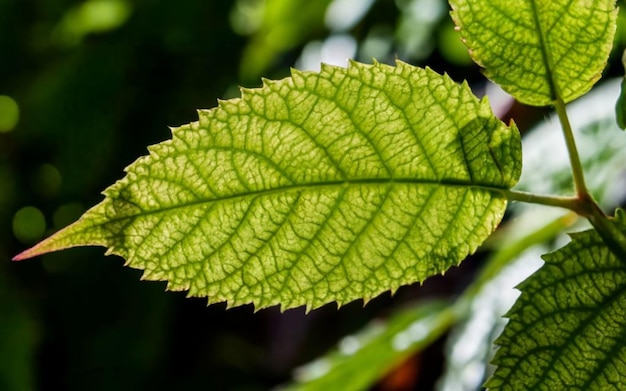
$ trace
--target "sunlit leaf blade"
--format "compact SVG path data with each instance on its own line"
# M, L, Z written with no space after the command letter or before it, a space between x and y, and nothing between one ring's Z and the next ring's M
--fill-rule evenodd
M558 96L567 103L586 93L600 77L611 49L616 25L617 11L613 0L451 0L453 20L460 28L461 35L475 61L484 68L486 75L521 102L539 106L550 105Z
M356 335L345 336L340 342L337 350L310 363L296 370L296 382L280 389L282 391L326 391L331 390L354 391L368 389L414 353L432 343L444 333L455 319L453 309L448 301L434 301L419 304L414 307L402 309L386 321L376 319Z
M626 273L624 259L617 259L594 229L572 235L572 241L566 246L555 252L544 256L545 264L541 269L518 287L523 293L507 316L511 319L503 333L496 342L500 346L493 363L498 366L494 375L487 383L489 389L618 390L626 389ZM626 235L626 216L620 209L613 224Z
M292 77L279 81L265 81L262 89L244 90L241 99L220 102L219 108L199 112L199 121L173 130L173 139L150 148L150 155L139 159L127 169L127 176L105 191L106 199L87 213L81 220L16 258L20 259L75 245L103 245L127 260L129 266L145 270L144 279L169 281L169 290L188 290L191 296L208 296L211 302L228 301L230 305L253 303L259 307L281 304L285 308L305 305L310 309L332 301L342 304L360 298L369 299L381 293L443 272L475 250L498 225L507 203L500 190L514 186L520 174L520 140L516 126L508 127L495 119L486 100L477 101L466 84L458 85L447 76L399 62L397 66L352 64L347 69L327 66L319 73L292 71Z

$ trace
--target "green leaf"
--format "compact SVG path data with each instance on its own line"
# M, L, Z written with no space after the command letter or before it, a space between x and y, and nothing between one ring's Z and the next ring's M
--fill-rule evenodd
M300 368L295 371L296 382L280 390L289 391L365 390L369 388L393 369L409 357L432 343L444 333L456 319L449 301L432 301L399 311L386 321L376 319L357 334L344 337L340 342L337 350Z
M462 38L470 50L470 54L478 64L484 67L486 75L521 102L539 106L549 105L559 97L565 102L571 101L587 92L600 77L611 49L616 26L617 11L615 7L615 0L515 0L449 0L452 7L452 17L460 29Z
M540 270L519 286L522 294L508 315L510 321L503 333L496 342L500 346L493 363L499 367L486 385L491 389L620 390L626 389L626 339L626 271L624 259L618 259L609 249L595 229L572 235L572 240L568 245L553 253L544 256L545 263ZM618 209L615 220L610 223L626 235L626 214Z
M127 168L127 176L105 191L106 198L74 224L16 258L20 259L76 245L105 245L111 253L123 256L131 267L145 269L144 280L169 280L169 290L188 290L191 296L208 296L211 302L227 301L234 306L252 302L259 307L281 304L284 309L304 305L311 309L335 300L339 305L362 297L367 301L382 292L441 273L462 260L492 233L503 214L507 202L501 191L515 185L520 173L520 138L515 126L508 127L495 119L486 100L477 101L466 84L458 85L446 76L398 62L397 66L352 64L348 69L325 66L320 73L292 71L292 77L277 81L265 81L262 89L244 90L241 99L220 102L219 108L199 112L199 121L173 130L173 139L149 148L150 153Z

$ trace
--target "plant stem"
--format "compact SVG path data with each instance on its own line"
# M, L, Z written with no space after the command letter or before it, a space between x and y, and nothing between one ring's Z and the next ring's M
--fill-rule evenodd
M618 256L622 261L626 261L626 237L613 222L609 220L601 209L597 205L591 210L588 219L606 244L614 254Z
M557 97L555 101L553 102L560 121L568 152L576 193L579 199L583 199L590 198L588 190L585 181L581 162L576 145L571 125L568 118L565 105L561 97Z
M577 209L572 209L582 216L587 217L595 227L603 226L607 217L588 191L585 181L583 169L576 145L570 122L566 110L565 103L559 95L553 103L560 121L567 148L576 192L575 207Z
M582 215L584 214L584 209L582 206L578 197L567 197L561 196L545 195L513 190L502 190L502 193L506 196L508 200L537 204L548 206L559 207L571 210Z
M557 95L553 103L560 121L569 156L575 189L576 197L569 197L546 195L540 195L532 193L510 190L502 191L509 200L566 208L573 211L582 216L589 217L601 210L600 209L589 193L585 181L583 169L570 122L566 110L565 104L561 97Z
M586 186L582 166L575 142L572 130L563 100L558 96L554 102L555 108L560 120L569 155L576 192L576 196L573 200L572 209L578 214L586 217L609 248L619 259L626 261L626 236L613 224L590 194ZM567 207L564 203L560 206Z

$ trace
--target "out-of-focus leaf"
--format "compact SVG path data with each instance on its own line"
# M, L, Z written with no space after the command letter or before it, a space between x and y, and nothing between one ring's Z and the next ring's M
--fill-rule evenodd
M541 248L536 246L508 260L509 264L503 267L495 277L482 286L478 293L468 301L466 313L469 317L461 320L459 324L451 330L446 349L446 368L437 388L442 391L461 391L480 390L488 371L488 364L492 357L494 340L504 327L505 321L502 316L514 303L519 294L513 287L537 269L540 265Z
M121 0L88 0L69 9L62 20L57 27L54 33L60 44L70 46L77 44L87 35L91 33L100 33L112 30L124 24L131 14L131 8L129 2Z
M295 391L362 390L366 389L411 355L430 344L444 333L455 318L448 301L434 301L421 304L411 308L398 311L388 321L375 320L363 330L357 334L344 337L339 343L337 351L316 360L296 370L295 377L296 382L286 387L285 390Z
M331 0L319 0L315 1L303 0L265 0L262 6L262 16L259 24L251 36L245 49L240 64L240 75L243 80L254 80L261 76L272 64L279 55L288 50L292 49L303 42L317 31L323 29L325 12Z

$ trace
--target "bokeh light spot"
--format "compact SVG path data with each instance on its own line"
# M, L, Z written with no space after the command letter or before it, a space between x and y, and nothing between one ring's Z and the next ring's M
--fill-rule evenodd
M60 229L76 221L81 215L85 210L82 204L76 202L62 205L58 208L57 208L53 214L53 227L56 229Z
M230 16L231 28L232 26L234 32L241 35L250 35L256 32L262 24L263 20L263 14L265 10L265 1L261 0L238 0L232 10Z
M19 107L15 100L8 96L4 95L0 95L0 133L4 132L8 132L14 129L18 122L19 118Z
M21 209L14 215L13 222L13 231L16 238L23 244L31 244L42 238L43 235L46 229L46 224L44 215L39 209L31 206L28 206Z
M44 196L51 197L57 195L61 187L62 179L60 172L55 166L46 163L41 165L34 174L32 180L32 186L36 191Z
M325 21L327 27L333 31L346 31L352 28L363 18L370 8L374 1L372 0L333 0L329 5L326 12Z
M354 58L357 48L357 44L352 36L345 34L339 34L337 35L332 35L323 42L313 41L307 44L304 48L301 55L296 64L297 69L305 70L320 71L320 63L346 67L349 59Z
M131 8L127 2L120 0L88 0L68 10L57 28L56 33L62 44L69 45L73 45L78 43L87 35L91 33L100 33L116 29L125 23L131 14Z
M464 66L472 64L472 60L469 54L468 49L462 42L459 32L455 30L451 21L440 30L439 40L440 40L439 46L441 53L445 59L454 64Z

